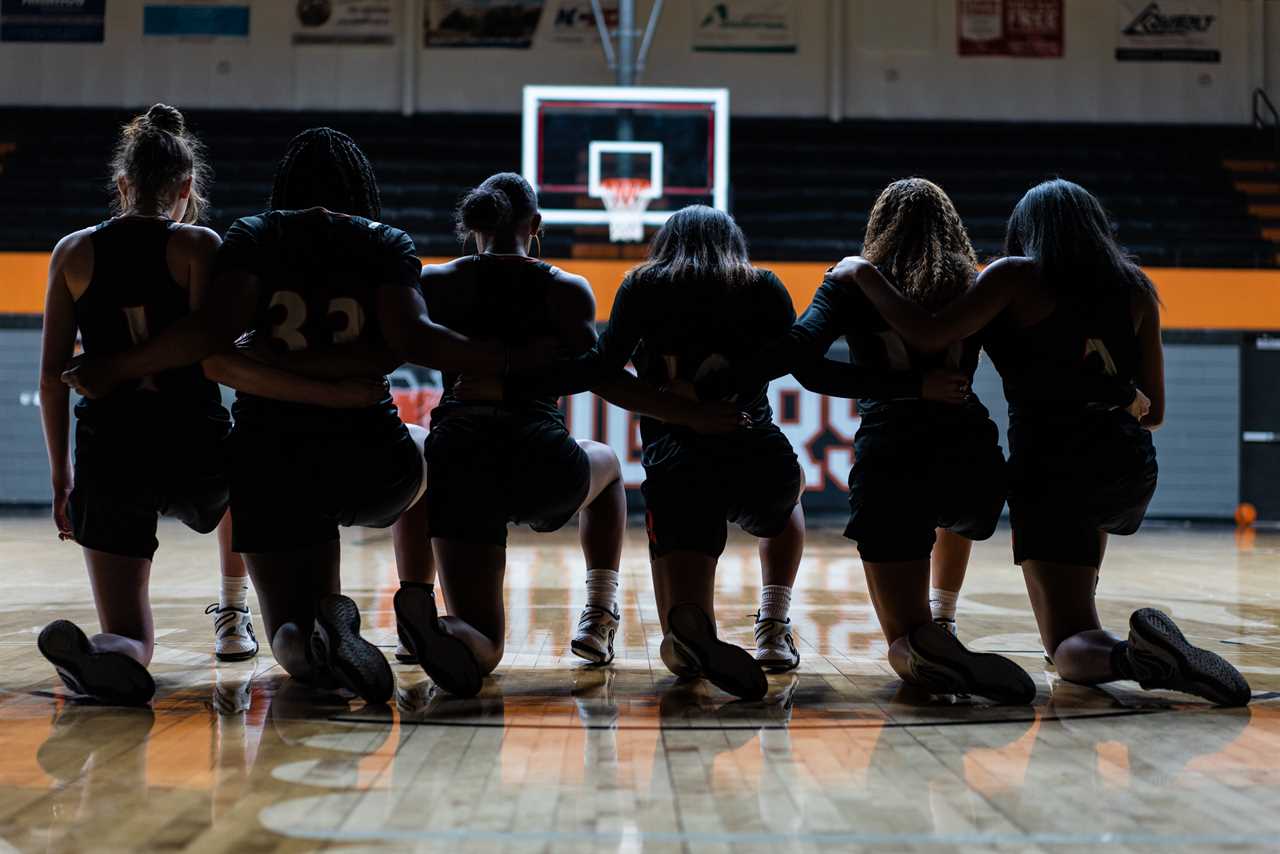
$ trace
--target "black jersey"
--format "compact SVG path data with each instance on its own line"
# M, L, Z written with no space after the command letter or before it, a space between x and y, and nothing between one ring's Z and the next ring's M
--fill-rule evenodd
M632 362L641 380L657 387L676 386L693 391L701 378L729 364L748 359L763 342L779 337L791 327L795 317L788 292L773 273L759 269L750 283L730 287L718 282L639 280L630 273L617 291L609 323L590 354L561 365L547 375L531 378L514 375L507 382L507 396L519 399L555 391L564 395L586 390ZM755 424L770 423L773 414L767 398L767 382L761 380L737 396L737 403ZM647 446L670 434L690 431L647 417L640 418L641 440Z
M963 373L971 381L976 370L981 345L972 338L957 342L942 351L926 354L913 349L889 325L858 287L824 281L789 336L792 346L801 345L813 355L824 353L839 336L844 336L848 344L851 363L864 371L867 379L861 391L854 389L860 414L865 415L886 411L893 401L919 397L921 376L930 371L946 369Z
M174 280L167 265L167 242L180 225L169 220L123 217L100 223L90 235L94 252L93 273L88 287L75 304L75 318L86 355L111 355L126 351L159 333L190 312L189 292ZM181 367L123 384L99 400L84 399L77 405L77 416L84 417L105 409L134 393L149 392L164 396L159 399L212 410L221 408L218 386L206 378L198 365Z
M472 339L497 339L510 348L519 347L538 337L555 337L557 329L548 306L548 292L558 273L556 268L542 261L521 256L483 254L457 259L446 267L431 267L424 269L422 280L424 297L433 320ZM558 414L557 395L548 394L517 402L519 407ZM445 372L442 406L459 403L453 392L457 373Z
M417 288L421 265L412 239L399 229L368 219L313 209L302 211L273 211L237 220L229 230L217 258L217 273L248 272L259 278L258 300L249 331L268 340L281 351L317 350L328 351L359 346L382 347L384 343L376 319L376 291L383 286ZM319 407L285 404L238 392L239 409L315 410ZM391 399L377 405L385 408Z
M1039 410L1086 406L1090 401L1115 406L1127 406L1134 395L1140 359L1139 345L1133 322L1128 288L1115 287L1074 303L1059 303L1043 320L1025 327L1017 327L1006 317L999 317L986 331L986 348L1002 377L1011 415ZM1082 395L1058 381L1045 382L1045 377L1079 376L1102 391Z

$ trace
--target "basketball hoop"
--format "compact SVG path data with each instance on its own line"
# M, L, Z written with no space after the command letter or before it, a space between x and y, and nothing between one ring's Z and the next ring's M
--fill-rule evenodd
M638 242L644 240L644 222L643 217L650 200L648 192L652 184L649 180L634 178L610 178L601 180L599 184L605 208L609 215L609 226L610 240L614 242Z

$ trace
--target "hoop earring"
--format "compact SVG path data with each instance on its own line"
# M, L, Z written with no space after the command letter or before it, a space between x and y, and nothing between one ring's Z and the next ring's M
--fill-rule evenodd
M533 242L536 244L536 251L534 257L540 258L542 254L539 234L534 234L532 237Z

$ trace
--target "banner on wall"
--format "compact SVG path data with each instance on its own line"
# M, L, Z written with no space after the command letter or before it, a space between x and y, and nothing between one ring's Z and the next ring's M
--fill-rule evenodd
M1217 63L1221 61L1220 40L1221 0L1121 0L1118 4L1119 30L1116 59L1120 61L1175 62L1200 62Z
M402 20L403 0L298 0L295 4L295 22L291 40L294 45L395 45L399 22Z
M588 0L559 0L551 17L550 32L546 35L553 44L564 47L601 49L600 35L592 3ZM618 23L618 0L604 0L600 4L605 21L605 26L611 30L616 30Z
M199 38L222 37L249 37L250 8L246 5L181 4L150 4L143 7L143 36L164 37L192 37Z
M105 0L59 0L55 3L48 0L0 0L0 41L21 42L79 42L102 43L104 39Z
M742 52L795 53L797 49L796 5L792 0L692 0L689 5L692 11L693 50L701 52Z
M962 56L1000 56L1046 58L1062 58L1064 50L1063 0L957 0L957 25L958 53Z
M505 48L526 49L531 46L543 10L544 0L427 0L424 19L424 46L452 48Z

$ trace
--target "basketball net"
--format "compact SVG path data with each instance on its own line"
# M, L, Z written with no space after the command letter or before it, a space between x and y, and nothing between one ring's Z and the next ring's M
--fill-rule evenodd
M610 215L609 224L610 240L614 242L637 242L644 240L644 225L643 216L650 200L643 195L650 186L649 180L634 178L610 178L601 181L600 186L603 193L603 204Z

